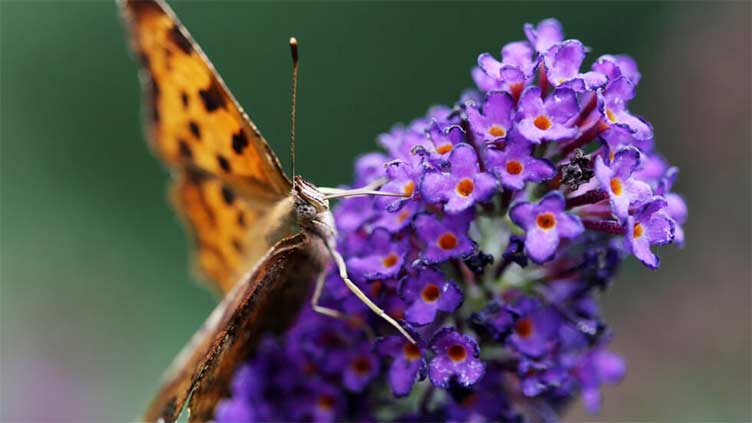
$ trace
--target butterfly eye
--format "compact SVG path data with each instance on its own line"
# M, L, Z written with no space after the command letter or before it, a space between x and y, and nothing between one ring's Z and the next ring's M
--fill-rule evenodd
M312 205L300 202L296 204L295 208L296 216L298 221L309 221L316 217L318 213L317 209Z

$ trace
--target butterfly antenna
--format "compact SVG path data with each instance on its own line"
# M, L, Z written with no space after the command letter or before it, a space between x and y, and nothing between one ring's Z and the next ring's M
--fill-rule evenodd
M292 79L291 117L290 151L291 157L291 175L294 180L295 177L295 139L296 117L296 107L297 85L299 64L298 45L297 39L295 37L291 37L289 42L293 64Z

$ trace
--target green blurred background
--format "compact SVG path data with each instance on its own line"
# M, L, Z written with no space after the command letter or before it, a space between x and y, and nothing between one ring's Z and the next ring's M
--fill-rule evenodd
M317 184L330 186L351 181L353 158L375 148L375 135L423 113L431 104L455 102L461 90L472 85L468 72L480 52L497 52L503 43L523 38L521 25L555 15L564 23L567 36L580 39L593 48L590 60L605 52L628 53L637 58L644 78L631 109L653 121L658 148L683 170L676 189L686 195L690 208L686 249L662 248L662 269L654 273L630 260L604 300L605 313L615 332L614 348L628 358L629 372L623 384L608 390L601 420L680 421L750 421L750 3L468 4L175 2L174 8L286 164L289 103L289 55L286 41L292 33L300 39L302 60L298 120L298 171ZM167 173L146 148L139 121L140 89L115 5L110 2L27 2L0 0L1 50L2 211L0 421L125 421L138 416L171 358L206 317L216 299L190 281L185 236L165 200ZM569 420L586 419L579 404L572 409Z

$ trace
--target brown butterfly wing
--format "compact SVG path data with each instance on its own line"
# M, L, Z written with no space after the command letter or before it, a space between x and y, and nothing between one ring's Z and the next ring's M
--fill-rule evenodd
M209 421L213 416L214 408L219 400L228 396L231 378L235 370L254 350L263 333L270 332L281 332L293 322L309 293L312 281L324 268L325 258L322 254L324 247L321 240L304 232L285 239L276 244L249 276L226 296L176 359L166 374L164 384L144 416L144 420L152 422L161 418L170 423L177 419L186 401L190 397L190 421Z
M263 219L271 206L261 199L252 202L243 196L237 195L234 188L220 179L193 170L185 170L177 174L172 189L172 201L193 237L193 242L196 247L195 260L199 273L214 282L221 293L229 292L240 279L268 250L268 244L259 239L260 226L265 224Z

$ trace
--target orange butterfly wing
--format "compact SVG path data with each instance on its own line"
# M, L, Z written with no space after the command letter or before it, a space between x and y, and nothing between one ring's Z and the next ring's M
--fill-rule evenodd
M192 229L193 241L197 248L194 259L199 272L216 283L221 292L228 292L240 279L267 251L269 246L262 240L252 238L258 237L258 230L249 225L262 225L266 210L255 208L253 204L243 196L239 196L232 187L218 178L192 171L183 171L178 174L172 188L172 201L186 225Z
M173 193L174 203L196 236L198 265L203 274L216 282L221 291L226 292L253 263L259 255L243 252L247 228L251 228L271 205L290 194L291 183L284 174L276 157L258 130L232 96L208 59L165 3L160 0L123 0L121 6L130 31L133 50L141 60L142 74L150 110L146 116L148 137L156 153L171 167L179 171ZM224 187L245 200L230 203L224 200L219 187ZM237 216L240 212L244 215L241 222Z

